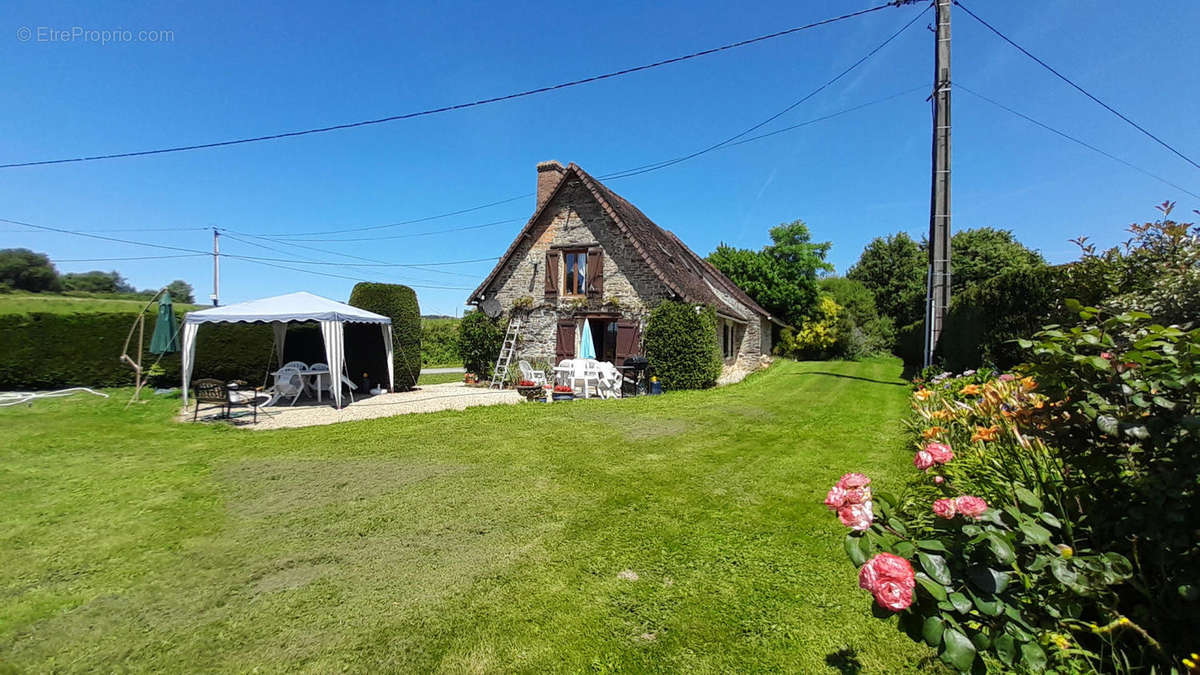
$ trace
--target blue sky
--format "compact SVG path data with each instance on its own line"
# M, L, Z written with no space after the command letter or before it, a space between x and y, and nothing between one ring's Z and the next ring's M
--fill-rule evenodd
M517 91L675 56L870 6L871 2L741 3L714 2L508 3L164 3L17 2L0 6L0 66L7 95L0 111L0 163L127 151L256 135L378 117ZM270 234L380 225L448 212L532 192L538 160L575 161L595 176L678 156L725 139L785 107L865 54L920 10L906 6L691 61L563 91L424 118L295 139L143 158L0 170L0 217L67 229L165 228L107 235L206 251L212 244L206 226ZM818 239L833 241L831 261L843 272L872 237L901 230L920 236L928 223L929 108L923 90L807 127L609 184L703 256L721 242L757 249L775 224L802 217ZM1128 223L1154 218L1153 204L1171 198L1188 214L1200 201L1016 118L960 91L954 98L954 227L1003 226L1056 262L1075 257L1069 238L1085 233L1103 244L1117 243ZM1139 4L1076 0L1038 4L964 0L969 7L1100 97L1192 156L1200 155L1200 41L1200 3L1183 0ZM954 17L954 80L1199 193L1200 172L1075 92L958 11ZM448 234L385 240L311 242L322 249L405 264L498 257L533 210L532 197L468 214L345 237L392 236L511 220L505 224ZM776 129L930 83L933 41L925 18L851 75L762 130ZM426 313L455 313L491 265L472 263L419 270L309 266L329 273L413 284ZM344 300L354 282L228 260L222 266L223 303L303 289ZM0 247L26 246L60 259L136 256L169 252L0 225ZM136 262L61 263L60 270L117 269L141 288L184 277L205 297L211 288L211 260L198 257ZM75 28L174 31L171 42L107 44L17 39L19 28ZM225 239L223 251L278 260L353 261L330 254L274 246L284 254Z

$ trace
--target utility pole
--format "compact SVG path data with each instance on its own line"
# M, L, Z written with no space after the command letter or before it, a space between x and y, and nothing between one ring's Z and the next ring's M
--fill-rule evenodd
M212 304L214 307L219 305L219 283L220 279L219 262L219 230L214 226L213 231L213 291L211 295Z
M951 102L950 98L951 12L952 0L936 0L936 31L933 106L932 178L930 219L928 249L929 255L929 269L927 277L924 366L931 365L950 302L951 266L951 185L950 177L951 157Z

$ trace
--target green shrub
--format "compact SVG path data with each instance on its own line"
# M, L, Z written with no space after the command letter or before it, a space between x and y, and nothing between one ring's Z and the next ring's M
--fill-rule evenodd
M450 365L460 363L457 345L458 326L459 320L451 318L422 319L422 339L421 343L422 357L422 363L425 367Z
M138 312L84 313L31 313L0 315L0 389L49 389L76 386L108 387L133 385L133 369L119 361L121 349ZM269 326L258 324L214 324L201 327L197 336L196 362L192 378L242 379L258 384L262 382L271 360L272 333ZM180 383L180 359L178 353L163 356L159 364L162 372L156 372L156 381L176 386ZM144 337L147 349L153 332L154 312L148 312ZM158 357L145 350L142 364L148 368ZM131 353L136 355L136 345L131 345ZM183 311L176 314L182 320Z
M925 324L923 320L911 323L896 331L895 352L902 359L904 366L904 377L910 378L923 369L924 353Z
M473 311L466 314L458 325L457 347L459 356L467 372L476 374L481 380L490 378L495 363L499 355L504 336L503 326L496 320L488 317L480 311Z
M717 338L715 309L708 307L699 308L691 304L669 301L662 303L653 310L647 322L643 343L646 355L653 373L667 390L699 389L713 386L721 373L722 363L720 348Z
M416 294L410 287L396 284L363 282L355 285L350 295L349 304L388 317L392 319L394 378L395 389L403 391L412 388L418 381L421 365L421 343L422 337L420 311ZM365 371L372 382L386 382L386 361L380 366L378 359L372 359L370 355L378 351L370 348L372 344L378 344L379 330L377 326L359 326L351 330L347 323L347 360L353 377ZM354 335L353 344L362 348L352 350L350 335L352 331ZM352 354L358 354L354 359L354 363L350 363Z
M937 357L947 370L955 372L991 364L1001 369L1011 368L1022 360L1023 355L1014 340L1031 335L1045 324L1053 322L1061 311L1059 300L1061 276L1055 269L1043 266L1008 269L986 281L972 286L953 298L938 345Z

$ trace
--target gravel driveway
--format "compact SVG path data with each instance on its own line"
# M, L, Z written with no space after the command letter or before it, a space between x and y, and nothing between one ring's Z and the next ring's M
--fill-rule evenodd
M338 411L327 403L319 404L314 400L301 399L295 406L279 405L260 409L257 424L251 424L248 416L243 416L244 409L235 409L238 426L258 430L301 427L330 424L344 421L368 419L413 413L434 412L444 410L460 410L474 406L518 403L524 399L514 390L493 390L468 386L458 382L423 386L416 390L362 398ZM190 421L190 412L185 418Z

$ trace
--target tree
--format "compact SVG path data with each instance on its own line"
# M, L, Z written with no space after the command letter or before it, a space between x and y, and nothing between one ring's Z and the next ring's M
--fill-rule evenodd
M1010 230L983 227L963 230L954 233L951 240L952 262L952 275L951 290L952 296L964 292L967 288L1012 270L1027 269L1045 266L1045 261L1039 253L1026 247L1017 241Z
M708 306L699 307L676 301L667 301L659 304L651 313L647 321L643 342L646 356L654 373L667 390L701 389L713 386L722 372L721 353L717 338L716 310Z
M193 287L187 282L183 280L174 280L166 286L167 291L169 292L174 302L193 304L195 303L194 292Z
M885 237L877 237L866 246L857 263L847 271L846 277L860 282L874 294L877 310L892 319L897 326L904 326L923 318L927 256L919 245L906 233L901 232Z
M60 290L61 286L57 270L46 255L22 248L0 250L0 287L8 287L14 289L35 292Z
M824 260L831 246L830 242L812 243L810 231L801 219L769 229L772 243L757 252L746 249L738 249L722 244L708 257L708 261L729 278L759 304L774 315L793 325L798 325L815 310L819 296L818 279L820 273L832 271L832 266Z
M491 378L492 370L501 350L504 337L504 329L497 321L488 317L481 311L472 311L465 314L459 323L457 345L459 355L467 372L476 374L480 379Z
M117 271L107 272L94 270L83 273L68 273L61 278L64 290L102 293L134 292L133 287L129 285Z

